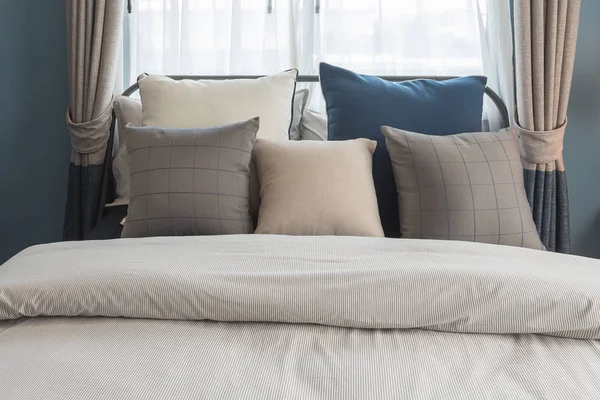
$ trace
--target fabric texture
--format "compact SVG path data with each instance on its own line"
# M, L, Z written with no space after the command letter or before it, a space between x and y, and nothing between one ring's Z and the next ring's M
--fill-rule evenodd
M371 400L416 399L423 400L525 399L532 398L551 400L578 399L597 399L600 394L600 342L535 335L471 335L420 330L384 330L353 329L305 324L299 325L275 323L217 323L210 321L183 321L119 318L86 317L82 318L34 318L12 325L0 322L0 378L4 398L24 400L54 399L69 400L141 399L158 400L216 399Z
M84 239L101 217L103 180L107 170L105 163L111 163L111 151L108 147L111 126L113 90L118 62L124 5L123 0L66 0L69 71L70 105L67 111L67 124L71 137L72 148L63 236L65 240Z
M142 126L142 106L141 101L124 96L118 96L113 103L117 124L116 129L117 151L113 158L112 166L116 189L116 200L107 206L127 205L129 203L130 191L130 175L124 131L126 126L130 124L133 126Z
M309 93L308 89L303 89L296 91L294 97L294 105L291 128L290 129L290 140L300 140L302 120L303 120L303 114L309 97Z
M202 81L186 80L176 81L164 76L149 75L139 80L140 92L143 109L143 126L157 126L169 128L206 128L244 121L259 116L262 122L257 137L288 140L291 128L297 71L291 70L258 79L238 79L219 81L200 80Z
M246 122L206 129L170 129L154 127L135 127L128 125L124 128L130 168L131 195L126 222L121 237L134 237L184 235L237 234L254 232L249 211L249 167L253 145L259 126L259 119L255 118Z
M147 238L117 241L61 243L35 246L20 253L0 267L0 320L42 316L94 316L188 320L307 323L354 328L385 329L423 329L456 333L517 334L529 333L587 340L600 340L600 260L513 247L454 241L401 240L336 236L300 237L277 235L227 235L221 236Z
M260 234L309 235L378 236L383 236L378 210L372 175L372 156L377 145L374 141L363 139L337 142L293 141L269 141L258 139L254 149L254 153L260 185L260 193L261 201L256 232Z
M431 80L419 80L396 83L389 82L374 76L362 75L337 67L321 62L320 73L320 80L327 106L328 126L328 140L341 140L354 139L363 137L377 141L378 145L373 158L373 172L379 207L379 211L386 236L399 237L399 219L397 198L392 167L384 137L379 127L384 125L415 132L437 135L456 134L466 132L480 132L482 128L483 99L486 82L485 77L468 77L439 82Z
M546 2L527 0L515 1L515 57L517 112L517 122L521 139L525 172L525 185L536 225L542 241L548 250L565 253L570 252L570 229L567 181L562 153L563 138L567 123L567 109L569 101L575 56L581 0L550 1Z
M231 236L171 237L59 243L29 248L0 267L0 320L0 379L3 397L14 399L100 399L124 397L146 399L232 398L253 399L476 399L493 398L595 399L600 392L600 346L599 329L600 269L598 260L511 247L462 242L339 237L298 237L263 235L235 235ZM402 326L422 329L355 329L351 326ZM309 321L314 323L279 323L271 321Z
M296 91L294 98L294 109L292 123L290 130L290 140L302 140L301 136L304 118L305 108L310 94L308 89L303 89ZM256 228L258 221L258 215L261 201L260 194L260 184L258 178L255 161L251 161L250 166L250 198L249 196L250 212L252 219L254 228Z
M401 237L408 238L444 239L469 241L543 249L533 221L523 183L522 167L516 133L507 129L496 133L471 133L443 136L431 136L399 130L382 126L394 169L400 212Z
M328 139L327 130L327 116L318 112L310 110L305 110L302 121L301 126L301 140L310 140L325 141Z

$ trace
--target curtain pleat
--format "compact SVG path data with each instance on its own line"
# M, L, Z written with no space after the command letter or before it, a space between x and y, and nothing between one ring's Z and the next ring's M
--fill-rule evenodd
M567 180L565 172L559 170L558 163L538 164L535 169L524 169L526 191L528 195L528 199L532 207L533 215L541 239L547 249L567 254L570 250L570 231Z
M581 0L515 0L515 66L517 105L517 122L519 129L524 167L525 185L535 222L542 241L548 250L566 253L570 252L570 233L567 179L562 154L564 136L567 124L567 111L573 74Z
M67 111L67 123L71 136L72 149L63 237L66 241L83 239L93 229L99 218L103 177L106 172L105 163L110 161L107 157L107 149L111 124L112 110L113 90L118 62L124 6L123 0L66 0L70 95L70 105Z

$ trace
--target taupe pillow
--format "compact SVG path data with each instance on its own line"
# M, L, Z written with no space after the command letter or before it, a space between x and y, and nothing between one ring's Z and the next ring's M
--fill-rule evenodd
M301 140L301 126L303 119L303 113L307 103L309 95L308 89L303 89L296 91L294 98L294 107L292 123L290 129L290 140ZM250 168L250 212L253 220L253 224L256 228L258 219L258 213L260 205L260 188L255 163L251 161Z
M393 165L398 194L401 238L447 239L469 241L543 249L532 216L523 183L523 173L518 144L512 131L504 130L497 133L467 133L445 136L435 136L409 132L388 127L381 127Z
M267 141L259 138L256 142L254 153L260 184L261 202L256 233L267 234L312 235L383 236L378 210L372 174L372 156L377 142L365 139L331 142L303 141Z
M154 127L137 127L127 124L125 132L130 170L131 195L126 222L121 237L136 237L182 235L244 234L253 232L248 202L249 192L249 164L256 134L259 128L259 120L257 118L244 122L208 129L169 129Z

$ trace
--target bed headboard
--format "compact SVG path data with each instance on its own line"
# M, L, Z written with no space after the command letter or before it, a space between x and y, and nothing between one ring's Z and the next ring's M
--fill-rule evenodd
M114 142L115 125L116 117L113 111L112 121L103 172L99 218L102 218L105 214L104 204L107 204L115 200L115 182L112 170L112 158ZM193 80L220 80L243 79L257 79L265 75L168 75L171 79L178 80L188 79ZM509 127L509 114L505 104L498 94L488 87L485 87L485 94L493 103L499 112L501 127L504 128ZM438 81L442 81L457 78L453 76L378 76L382 79L393 82L400 82L418 79L429 79ZM296 82L305 83L314 83L319 82L319 77L316 75L299 75ZM124 96L130 96L140 89L138 83L134 83L121 94Z
M168 75L171 79L178 80L188 79L193 80L219 80L242 79L255 79L263 77L265 75L176 75ZM509 114L506 105L496 92L487 86L484 93L495 105L500 115L501 127L505 128L509 126ZM418 79L429 79L438 81L442 81L457 78L454 76L379 76L379 78L392 82L400 82ZM319 82L319 76L315 75L299 75L296 82L305 83L315 83ZM130 96L136 92L139 88L138 83L134 83L121 94L124 96Z

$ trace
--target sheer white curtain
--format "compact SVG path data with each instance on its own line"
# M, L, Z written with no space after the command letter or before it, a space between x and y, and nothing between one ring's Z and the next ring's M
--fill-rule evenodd
M269 2L265 0L133 0L133 13L128 15L129 35L130 56L130 76L133 80L141 73L214 75L219 74L267 74L295 67L296 63L295 29L296 1L272 1L274 5L270 13L267 9Z
M483 72L488 78L488 86L497 92L504 101L508 109L511 126L514 122L515 108L515 88L513 54L513 36L510 0L478 0L478 15L481 45L483 66ZM499 128L500 122L497 113L489 113L490 129L495 130ZM494 109L489 100L486 99L486 109Z
M506 3L510 0L133 0L133 13L127 16L125 41L124 80L128 85L142 72L166 74L268 74L295 67L303 74L317 74L319 61L330 62L362 73L394 75L466 75L487 73L483 66L495 67L488 54L490 40L481 40L497 21L488 14L488 4ZM501 15L502 23L510 28L510 15ZM312 107L320 108L319 96L312 96Z

